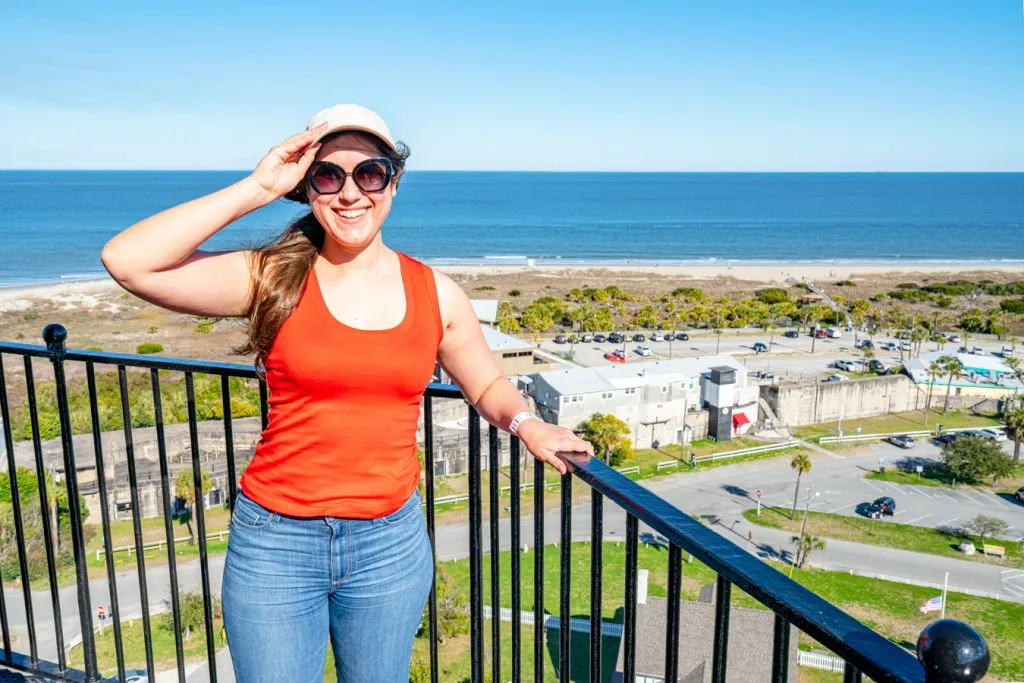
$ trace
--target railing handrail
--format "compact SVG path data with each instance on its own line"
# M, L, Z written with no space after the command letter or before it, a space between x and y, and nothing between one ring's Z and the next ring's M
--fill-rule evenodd
M596 459L574 463L574 474L603 495L712 569L736 586L846 660L874 681L925 681L924 669L913 655L732 542L722 537L655 494Z

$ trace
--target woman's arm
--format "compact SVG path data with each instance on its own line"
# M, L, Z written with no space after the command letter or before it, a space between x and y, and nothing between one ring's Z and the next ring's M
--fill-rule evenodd
M102 254L103 264L118 283L141 298L166 308L188 313L219 316L239 316L244 314L248 305L250 281L248 251L208 252L198 249L203 243L221 229L250 212L268 204L292 189L301 181L318 148L313 142L319 132L318 128L295 136L270 151L250 176L224 189L166 210L143 220L118 234L105 245Z
M517 414L529 410L526 402L505 375L488 348L475 313L465 293L446 274L435 272L444 332L439 352L439 362L462 390L465 397L489 423L507 431L512 420ZM517 434L535 457L553 466L564 475L569 469L560 454L593 456L593 446L566 428L546 423L539 419L529 419L520 424Z

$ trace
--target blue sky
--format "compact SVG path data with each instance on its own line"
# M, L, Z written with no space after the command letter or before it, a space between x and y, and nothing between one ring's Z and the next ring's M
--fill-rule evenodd
M646 170L716 171L747 170L1024 170L1024 9L1020 0L694 1L655 2L375 3L286 3L251 0L234 6L213 2L5 2L0 19L0 168L250 169L269 147L302 128L311 113L336 102L357 101L377 110L413 151L411 169Z

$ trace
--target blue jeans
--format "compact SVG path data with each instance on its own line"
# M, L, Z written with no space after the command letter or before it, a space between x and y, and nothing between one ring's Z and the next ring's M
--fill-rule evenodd
M433 580L433 556L417 491L398 511L380 518L365 520L326 517L293 519L267 510L239 492L233 514L222 589L223 615L237 683L322 683L328 636L333 647L338 683L407 683L412 646Z

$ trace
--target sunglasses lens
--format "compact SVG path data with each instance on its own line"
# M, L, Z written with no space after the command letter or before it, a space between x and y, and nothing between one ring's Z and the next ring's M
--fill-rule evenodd
M318 164L313 170L309 177L309 181L315 191L321 194L329 194L336 193L341 189L344 179L341 170L334 166L325 164Z
M384 162L376 160L370 160L359 164L353 171L353 177L357 185L363 190L369 192L376 192L384 189L390 181L391 173L390 168Z

